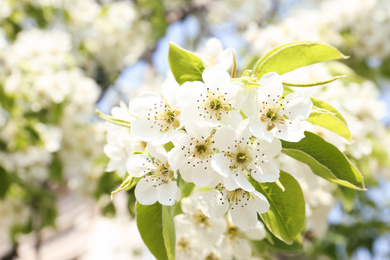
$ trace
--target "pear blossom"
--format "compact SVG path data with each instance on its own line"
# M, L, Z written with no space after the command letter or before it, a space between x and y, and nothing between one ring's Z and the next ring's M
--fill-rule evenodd
M260 182L275 182L279 177L279 169L273 162L268 160L278 155L281 151L281 144L279 140L275 139L270 143L264 140L259 140L251 141L252 133L250 132L248 120L243 120L236 129L224 126L217 130L214 137L215 146L220 152L213 156L211 164L214 169L225 178L224 184L229 190L234 189L239 187L248 191L254 191L254 187L250 183L246 177L250 175L256 180Z
M214 154L214 143L211 135L213 130L211 125L204 122L199 122L197 123L191 123L189 126L186 134L181 134L177 136L172 141L175 146L168 154L170 164L175 171L179 170L182 178L187 182L193 182L197 187L214 186L220 182L221 176L211 167L211 161Z
M167 152L165 150L162 146L154 146L149 143L147 147L152 158L144 154L135 154L130 156L127 161L127 170L130 175L136 177L136 178L143 177L136 186L135 191L135 196L140 203L144 205L151 205L158 201L161 204L171 206L175 203L175 200L180 200L181 194L180 190L177 185L177 181L172 180L178 176L169 165Z
M162 144L170 141L170 139L175 133L175 129L179 128L181 124L180 121L180 111L177 100L175 95L179 87L178 83L168 78L162 85L163 98L153 92L147 91L143 92L137 97L130 101L129 106L130 114L137 118L132 123L131 129L134 136L140 140L147 142L154 140L159 140Z
M105 128L107 132L106 139L107 143L104 147L104 151L106 155L110 158L110 160L106 167L106 171L117 171L120 176L124 177L126 173L126 166L127 158L135 151L141 151L145 148L143 144L131 134L130 130L126 127L116 125L109 122L105 122ZM134 121L135 118L130 115L128 110L128 106L124 102L120 102L120 106L112 107L111 113L114 118L119 119L130 122Z
M204 253L210 253L214 244L220 239L222 235L225 231L227 227L227 223L225 218L210 218L204 215L199 207L198 201L197 201L199 193L197 192L193 192L190 197L183 198L181 202L181 207L184 214L180 214L174 217L175 227L179 236L185 235L183 233L188 234L192 241L191 240L192 245L199 251L208 251Z
M283 95L283 87L281 78L277 73L271 72L263 76L259 82L262 86L259 87L257 91L257 98L255 99L253 104L242 106L243 111L250 121L250 126L254 136L258 138L267 140L268 142L272 141L274 137L288 141L297 142L303 138L305 129L304 123L311 113L312 105L310 98L298 92L291 93L284 98Z
M204 83L199 81L184 83L178 90L178 94L177 96L182 107L182 119L185 126L188 122L199 121L207 121L217 125L235 125L236 121L241 119L240 113L234 109L239 103L239 99L237 95L243 86L241 82L230 82L230 75L224 70L217 68L206 68L203 73L202 76Z
M266 233L264 225L258 220L256 226L248 231L244 232L235 226L229 220L227 229L221 240L216 245L221 255L219 259L243 259L241 260L251 259L252 255L252 249L247 239L248 238L252 240L261 240L266 237Z
M231 68L233 64L233 52L234 54L233 48L228 48L224 49L222 44L220 40L216 38L209 38L205 44L205 48L204 49L199 55L202 59L203 62L206 67L214 67L222 69L226 71L230 69L232 69Z
M209 190L209 191L199 197L200 208L205 215L211 218L219 218L229 211L233 224L243 231L248 231L256 227L258 221L257 218L257 213L261 214L267 212L270 206L264 195L256 191L249 192L243 189L239 188L233 190L229 190L222 185L218 185L216 189Z

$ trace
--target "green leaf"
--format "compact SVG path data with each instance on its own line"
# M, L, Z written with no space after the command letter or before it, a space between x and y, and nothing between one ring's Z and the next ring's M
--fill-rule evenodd
M126 127L130 128L131 127L131 123L127 121L115 118L111 116L104 114L97 109L96 108L96 112L99 117L111 123Z
M254 68L254 75L259 79L268 72L276 72L280 75L296 69L305 66L320 62L331 60L349 58L345 56L335 48L329 45L319 42L304 41L300 42L296 42L283 45L275 48L259 59Z
M169 260L174 260L175 258L175 250L176 240L175 229L172 211L172 207L162 205L163 215L163 234L167 251L168 257Z
M284 86L297 87L310 87L327 84L339 79L346 77L346 75L342 75L340 76L336 76L332 78L327 80L314 82L304 83L292 83L282 81Z
M305 138L298 142L292 142L282 141L282 152L291 157L307 164L315 174L327 180L351 188L361 190L365 190L362 174L358 170L349 160L345 155L334 146L315 134L310 132L305 132Z
M10 185L10 183L8 175L4 168L0 166L0 199L3 199L5 196L8 189Z
M349 141L351 141L351 135L345 120L339 112L335 108L328 104L320 100L311 97L313 104L313 108L312 112L307 120L307 121L325 128L336 133L344 138Z
M279 180L283 185L286 191L284 191L275 183L258 183L252 177L250 180L255 189L266 197L270 205L269 212L259 215L271 233L278 238L287 244L291 245L296 237L302 229L305 221L305 203L302 190L299 184L295 179L295 178L285 172L281 171Z
M145 244L153 255L159 260L173 260L175 257L175 231L174 227L173 218L171 214L171 207L164 206L158 203L158 202L152 205L143 205L137 202L136 209L137 226L141 236Z
M298 253L303 251L303 246L299 240L300 240L299 235L298 237L294 239L293 243L289 245L284 243L280 240L278 239L270 233L264 240L268 247L271 247L279 251L290 253Z
M202 74L205 68L202 61L199 57L192 53L170 42L169 45L169 51L168 55L169 65L172 72L177 82L181 85L188 81L202 81Z

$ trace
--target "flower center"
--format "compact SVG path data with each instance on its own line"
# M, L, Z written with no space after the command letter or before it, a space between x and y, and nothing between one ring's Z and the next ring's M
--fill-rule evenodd
M229 202L235 203L240 201L246 197L246 195L248 192L240 188L239 188L232 191L227 191L226 198Z
M246 162L246 159L247 161L249 157L248 156L248 155L243 152L239 152L236 157L237 162L241 164Z
M209 227L210 225L210 224L207 217L199 210L194 216L195 220L197 224L203 227L205 226Z
M271 131L273 129L279 124L284 124L285 122L285 117L281 111L281 105L282 104L278 105L278 101L272 108L268 107L269 108L263 107L260 111L261 114L260 119L262 122L267 123L267 131ZM268 111L266 113L262 112L264 111Z
M212 251L210 254L206 256L207 257L203 259L205 260L220 260L220 258L216 256Z
M181 114L179 110L172 109L169 105L170 104L164 104L164 108L154 119L159 121L159 123L160 131L163 133L167 132L171 127L171 126L175 129L179 127L180 125L180 121L176 118Z
M154 174L152 175L156 178L161 179L161 181L165 183L169 181L168 180L173 178L174 177L174 173L170 168L168 163L165 164L157 160L156 159L154 163L157 167L157 169L156 169Z
M200 141L196 139L195 140L195 144L194 148L193 157L197 157L201 159L205 159L211 157L214 153L213 149L211 147L211 142L209 137L206 138Z
M230 109L230 105L226 102L225 96L222 94L216 95L218 94L213 93L209 93L207 97L208 100L206 102L204 106L205 110L210 114L210 118L211 118L215 117L217 120L221 120L221 117L222 113L226 113L231 110Z
M233 152L227 153L228 158L232 161L231 162L230 168L233 169L245 170L248 169L249 165L253 160L253 159L250 153L248 146L245 146L243 149L239 143L236 150L237 151Z
M180 237L177 245L178 249L178 251L185 251L190 249L190 242L184 238L182 237Z
M240 232L240 230L235 226L229 226L225 234L231 239L232 239L239 236Z

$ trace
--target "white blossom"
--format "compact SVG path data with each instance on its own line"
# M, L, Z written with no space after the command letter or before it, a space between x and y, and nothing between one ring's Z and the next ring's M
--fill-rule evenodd
M144 154L135 154L130 156L127 161L127 170L129 174L135 177L143 177L137 184L135 190L135 196L140 203L144 205L151 205L158 201L161 204L170 206L174 204L175 200L179 200L181 196L181 192L177 185L177 182L174 180L177 176L169 165L166 150L161 146L155 146L148 144L148 150L152 158Z
M146 142L154 140L159 140L161 144L168 142L172 136L176 134L175 129L179 128L181 124L180 121L180 112L175 95L179 85L168 78L162 85L162 90L164 99L152 92L147 91L142 93L137 97L130 101L129 108L131 114L137 118L132 123L131 129L134 136L141 140Z
M257 93L257 98L253 104L244 105L242 108L245 114L249 117L251 129L256 137L271 142L274 137L293 142L301 140L304 136L305 127L303 122L309 117L312 107L312 103L310 98L298 92L291 93L284 98L283 95L283 87L281 79L277 73L272 72L263 76L259 82L262 86L259 87Z
M264 140L251 140L252 134L249 129L249 124L248 120L243 120L236 129L224 126L217 130L214 137L215 146L221 152L213 156L212 163L212 167L225 178L224 183L229 190L234 189L239 187L248 191L253 191L254 187L248 181L247 176L251 175L256 180L260 182L275 182L279 177L279 170L273 162L268 160L274 157L281 152L281 144L279 140L275 139L270 143Z
M219 218L229 211L233 224L238 227L243 231L248 231L256 227L258 221L257 218L257 213L261 214L267 212L270 206L264 195L256 191L249 192L240 188L232 190L227 190L222 184L216 189L210 190L199 197L200 206L203 213L207 216L213 218Z
M177 136L172 141L175 146L169 153L169 160L170 164L175 171L179 170L182 178L187 182L193 182L197 187L210 186L214 186L220 182L220 176L211 166L211 161L214 154L214 144L212 136L212 126L203 122L192 123L188 129L186 134L181 134Z
M207 121L217 125L223 124L228 125L235 125L237 121L241 119L241 116L238 111L234 110L239 100L236 96L242 87L242 84L238 82L230 82L230 76L226 71L216 68L206 68L203 73L202 76L204 83L199 81L184 83L178 90L178 98L182 108L182 119L185 125L190 122L197 121Z

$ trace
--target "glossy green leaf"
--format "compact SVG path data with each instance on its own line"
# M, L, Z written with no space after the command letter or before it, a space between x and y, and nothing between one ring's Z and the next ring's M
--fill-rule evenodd
M363 178L361 174L345 155L334 146L315 134L310 132L305 132L305 138L298 142L292 142L282 141L282 152L291 157L307 164L315 174L329 181L354 189L365 190Z
M252 178L250 180L255 189L266 197L270 205L269 212L259 215L271 233L278 238L286 243L291 245L294 241L294 240L302 229L305 221L305 203L302 190L298 182L292 176L285 172L281 171L279 180L285 188L284 192L276 183L258 183Z
M162 208L163 220L163 234L168 257L169 260L174 260L175 258L175 250L176 240L175 229L172 210L173 210L173 207L165 206L163 204Z
M158 202L152 205L143 205L137 202L136 208L136 212L137 226L141 236L145 244L153 255L159 260L174 260L175 256L175 231L174 227L173 218L171 214L171 207L164 206L158 203Z
M312 112L307 120L308 121L316 125L318 125L338 134L344 138L349 141L351 140L351 135L345 120L339 112L335 108L328 104L320 100L311 97L313 104L313 108Z
M285 86L294 87L310 87L327 84L339 79L346 77L345 75L340 75L342 76L336 76L330 79L326 80L313 82L305 83L299 83L287 82L283 81L283 85Z
M205 68L202 61L199 57L192 53L170 42L169 47L168 59L170 68L177 82L181 85L185 82L190 81L202 81L202 74Z
M319 42L303 41L301 42L296 42L283 45L275 48L259 59L254 68L254 75L259 79L268 72L276 72L279 74L283 74L301 67L324 61L349 58L345 56L335 48L329 45Z

